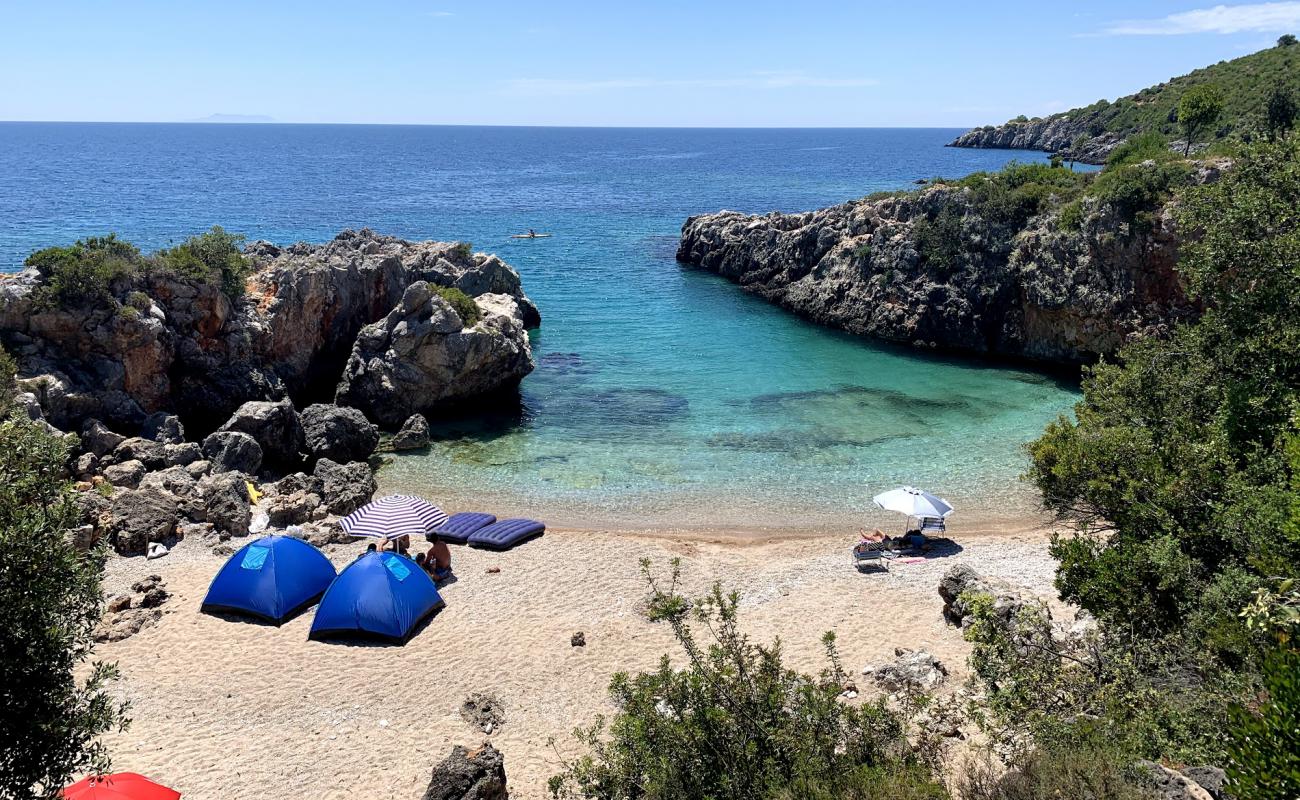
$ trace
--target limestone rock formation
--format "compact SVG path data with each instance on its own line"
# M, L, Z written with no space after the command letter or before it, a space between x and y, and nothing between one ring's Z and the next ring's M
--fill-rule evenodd
M300 403L332 395L360 329L387 316L411 284L422 281L460 289L471 296L502 295L513 299L523 326L533 327L541 322L535 306L524 295L517 273L494 255L475 254L455 243L411 242L366 231L348 231L321 245L298 244L283 248L264 242L251 243L245 252L255 268L242 298L231 300L216 283L156 270L125 277L113 286L117 301L76 308L49 308L38 302L42 276L32 268L0 284L0 342L18 361L21 390L33 396L50 423L63 430L78 430L86 419L97 418L119 432L134 433L155 412L173 413L199 436L214 430L245 402L293 398ZM146 313L120 313L125 296L143 295L150 303ZM280 454L267 452L273 462Z
M359 408L382 425L397 427L415 413L428 412L514 387L532 370L531 350L525 327L525 310L510 295L486 294L475 298L483 319L469 327L450 303L435 292L431 284L421 281L409 286L399 302L385 318L363 328L358 335L338 389L336 403Z
M304 434L298 415L291 402L286 399L278 401L250 401L241 405L219 430L245 433L252 437L258 445L266 462L280 466L292 466L299 462L304 443Z
M251 435L238 431L217 431L205 438L202 447L203 456L210 462L215 472L236 471L255 475L260 468L263 457L261 447Z
M888 341L967 353L1067 364L1087 363L1137 337L1161 331L1194 313L1175 270L1178 242L1168 213L1157 215L1152 231L1135 230L1110 208L1091 198L1081 202L1084 218L1078 230L1062 230L1053 211L1031 219L1024 228L991 235L968 188L941 184L916 192L859 200L812 212L752 216L727 211L689 218L684 225L677 257L682 262L720 274L756 294L817 323ZM943 214L961 221L963 246L954 263L932 263L918 246L917 224Z
M379 440L379 431L359 410L326 404L314 404L304 409L300 417L305 434L305 450L314 458L327 458L336 462L365 461L374 452Z
M1055 115L1044 118L1026 121L1012 121L999 126L986 126L968 131L948 145L953 147L1037 150L1056 153L1083 163L1104 164L1111 151L1125 140L1120 134L1097 131L1091 120L1063 115ZM1075 141L1081 136L1085 139L1081 147L1075 147Z
M339 464L323 457L317 463L313 474L315 478L319 479L321 488L319 493L329 511L334 514L343 516L348 514L370 501L377 489L373 473L368 464L361 462Z

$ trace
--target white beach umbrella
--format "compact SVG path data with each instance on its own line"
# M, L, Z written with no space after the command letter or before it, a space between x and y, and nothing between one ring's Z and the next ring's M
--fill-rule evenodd
M404 535L423 536L447 521L448 517L443 511L423 498L401 495L391 495L374 501L349 514L341 520L342 529L352 536L385 539L389 540L398 538Z
M953 507L945 500L922 490L907 485L875 495L873 502L882 509L893 511L915 517L945 517L953 512Z

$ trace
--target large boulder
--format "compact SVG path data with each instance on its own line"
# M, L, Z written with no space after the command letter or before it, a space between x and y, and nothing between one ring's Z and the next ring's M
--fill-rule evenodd
M126 437L114 432L97 419L87 419L82 428L82 443L85 450L101 458L112 453L116 447L125 441Z
M202 447L203 456L210 462L212 471L217 472L235 471L255 475L262 465L263 453L261 447L253 437L246 433L231 431L217 431L205 438Z
M482 318L471 326L431 284L421 281L410 285L399 303L385 318L360 330L336 393L336 402L360 409L382 425L395 429L415 413L426 413L515 387L534 368L522 309L515 299L507 295L484 294L474 299Z
M1215 800L1215 795L1192 779L1180 772L1150 761L1138 761L1138 767L1149 777L1153 792L1152 797L1156 800Z
M1028 604L1036 610L1047 611L1041 599L1003 580L983 575L967 563L951 567L940 580L938 592L944 602L943 615L950 623L967 627L971 624L969 598L982 595L991 598L994 616L1003 623L1012 624L1020 610Z
M471 751L460 745L455 746L450 755L434 768L423 800L507 800L508 795L503 755L490 744L484 743L478 749Z
M202 499L204 521L211 523L218 532L230 536L248 536L251 519L250 497L247 488L248 476L237 472L224 472L203 477L198 481L196 489Z
M104 478L115 487L134 488L138 487L146 472L145 466L139 460L128 460L106 467L103 471Z
M393 437L391 443L392 448L397 451L421 449L428 446L430 439L430 429L426 418L421 414L414 414L405 421L400 429Z
M892 692L923 693L932 691L944 682L948 674L947 670L940 661L926 651L917 651L898 647L895 651L895 660L882 666L864 668L863 674L871 677L884 688Z
M300 416L305 438L305 450L314 458L327 458L336 462L365 461L374 452L379 440L379 431L360 410L327 404L314 404L307 407Z
M304 433L298 415L290 401L286 399L277 402L261 401L246 402L221 426L220 430L245 433L251 436L259 445L266 462L281 466L291 466L300 462L304 443Z
M133 437L124 440L114 448L111 454L112 461L119 463L134 460L139 462L149 469L158 469L166 466L166 453L165 446L159 442L141 437Z
M174 499L155 490L117 490L111 498L107 514L109 518L106 530L108 540L120 554L129 556L145 554L150 543L164 541L173 536L176 526L180 520L180 512Z
M369 502L377 489L377 484L370 466L363 462L339 464L323 457L317 462L313 475L321 481L321 497L328 510L333 514L346 515Z

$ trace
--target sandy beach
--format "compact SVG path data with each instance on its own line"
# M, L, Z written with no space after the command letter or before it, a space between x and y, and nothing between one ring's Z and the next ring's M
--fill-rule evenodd
M115 689L132 702L130 730L108 737L116 770L139 771L181 791L188 800L251 798L412 798L421 796L432 768L456 744L474 745L489 738L504 754L512 798L544 798L546 780L576 748L568 732L611 710L605 690L614 671L651 668L663 652L678 656L666 626L648 623L637 610L646 593L637 563L644 556L666 569L670 558L681 556L687 592L700 592L716 579L742 593L745 625L758 640L783 639L790 665L812 671L822 667L821 633L834 630L849 670L888 660L895 647L926 648L951 668L950 687L964 680L967 645L942 619L936 587L943 572L959 562L1049 593L1053 572L1044 520L1025 517L1020 523L954 524L950 532L961 551L944 557L896 561L889 572L858 573L847 558L853 534L749 538L688 531L657 535L555 530L506 554L455 547L456 581L442 588L447 607L405 647L308 642L311 611L278 628L230 621L198 612L209 582L224 559L199 542L182 542L163 560L112 558L104 586L110 594L149 574L161 574L172 596L159 623L124 641L99 646L98 657L119 663L123 676ZM496 694L505 705L506 722L489 737L461 720L461 700L476 690ZM364 548L362 544L328 546L327 552L340 568ZM585 633L586 647L570 645L576 631Z

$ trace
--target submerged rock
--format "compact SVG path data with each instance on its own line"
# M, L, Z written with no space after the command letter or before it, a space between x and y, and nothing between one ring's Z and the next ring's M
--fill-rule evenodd
M507 295L481 295L475 299L483 318L469 327L449 301L440 296L428 282L416 282L407 289L400 302L385 318L364 328L357 337L336 395L336 402L358 408L383 425L397 427L413 414L430 412L474 398L515 387L533 369L524 313L517 300Z

